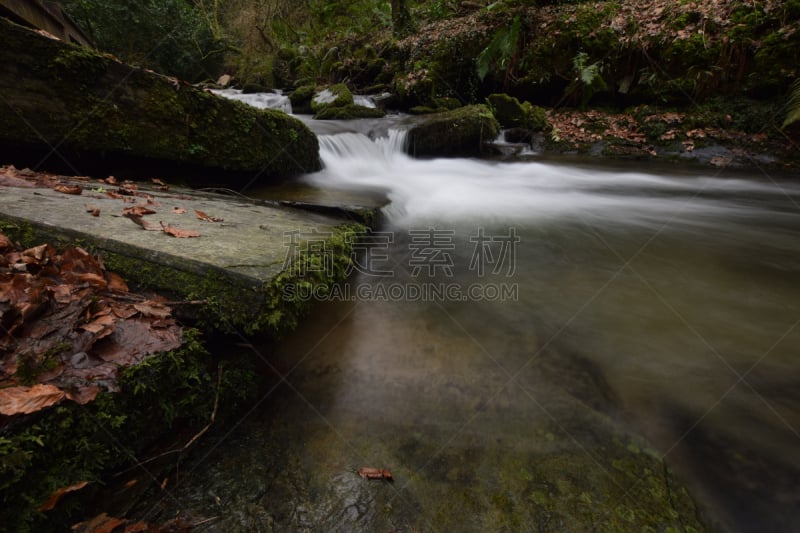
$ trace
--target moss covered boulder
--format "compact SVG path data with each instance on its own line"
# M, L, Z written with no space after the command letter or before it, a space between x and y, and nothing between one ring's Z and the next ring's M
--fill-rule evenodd
M521 128L533 131L542 131L548 127L548 121L544 110L540 107L532 105L528 101L521 103L514 97L504 94L493 94L487 97L487 102L495 117L504 128Z
M314 115L314 118L318 120L346 120L362 118L381 118L385 116L385 110L353 104L340 107L326 107Z
M312 98L314 95L316 88L316 84L308 84L297 88L288 95L292 106L293 113L298 114L312 114L313 112L311 105Z
M352 93L345 84L341 83L331 86L315 95L311 102L311 108L314 113L318 113L324 109L332 107L342 107L350 105L354 105L354 99Z
M409 133L408 151L411 155L423 157L430 156L478 156L486 152L484 144L494 141L500 131L500 125L486 106L481 104L468 106L445 112L429 115L420 123L412 128Z
M244 173L258 172L266 178L315 171L321 167L316 137L302 122L279 111L260 110L204 92L178 80L127 65L91 50L49 38L0 18L0 90L5 104L0 109L0 151L5 163L15 163L20 153L26 152L73 166L72 170L84 172L79 161L103 162L165 162L195 168L209 168Z
M353 94L345 84L339 83L332 86L318 93L311 99L310 106L314 114L314 118L318 120L346 120L362 118L380 118L386 115L384 110L378 109L355 104Z

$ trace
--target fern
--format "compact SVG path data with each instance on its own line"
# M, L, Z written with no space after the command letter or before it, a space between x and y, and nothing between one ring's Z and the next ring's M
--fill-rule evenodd
M514 18L510 28L502 28L495 34L492 40L489 44L478 56L476 62L477 75L482 82L491 68L494 66L506 72L506 78L508 78L517 51L521 25L519 16Z
M564 96L565 98L569 96L580 92L581 96L581 107L585 107L594 94L598 92L608 90L608 86L602 76L603 66L601 60L588 65L589 55L584 52L579 52L573 59L573 69L575 73L575 77L567 88Z
M787 114L782 126L783 129L796 122L800 121L800 78L798 78L792 85L788 99L787 105L788 107Z

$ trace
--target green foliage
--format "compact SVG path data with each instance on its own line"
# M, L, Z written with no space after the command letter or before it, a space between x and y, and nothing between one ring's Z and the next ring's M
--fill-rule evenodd
M190 3L183 0L145 0L137 2L122 0L62 0L64 7L101 50L112 53L127 62L150 68L159 72L180 77L191 81L212 77L228 44L215 35L198 10Z
M800 79L796 79L792 86L787 103L787 108L786 117L782 125L782 129L796 122L800 121Z
M503 70L507 79L513 68L517 57L521 25L520 17L518 16L513 19L512 25L508 28L502 28L496 33L489 44L478 56L476 62L477 74L480 80L484 79L491 69Z
M580 96L580 106L584 108L591 98L598 92L608 90L608 87L603 78L602 74L604 66L600 60L589 64L589 56L584 52L579 52L573 59L573 70L575 77L566 90L565 96Z

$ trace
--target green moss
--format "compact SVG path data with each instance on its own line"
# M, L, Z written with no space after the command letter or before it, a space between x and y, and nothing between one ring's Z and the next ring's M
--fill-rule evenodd
M549 126L544 109L530 104L530 102L523 102L522 104L515 98L505 94L493 94L487 97L487 102L495 117L504 128L524 128L533 131L541 131L545 129Z
M112 469L123 467L141 455L170 429L179 426L196 430L208 423L216 395L220 398L218 422L237 409L243 397L251 397L255 391L255 373L244 359L228 363L237 370L230 372L223 367L219 390L217 390L217 362L206 352L196 331L188 330L184 332L184 344L180 349L150 357L140 364L121 371L120 392L113 394L103 392L92 402L84 406L65 401L34 416L27 417L0 432L0 522L7 531L55 531L79 518L80 496L87 497L101 489L100 483L93 483L76 495L65 498L54 511L43 513L35 510L54 490L82 481L97 482Z
M296 114L310 114L313 112L311 108L311 100L316 90L316 84L308 84L299 87L289 94L289 98L292 105L292 111Z
M453 156L457 155L474 156L480 155L484 149L484 144L495 140L500 131L500 125L485 105L473 105L463 107L455 110L429 115L424 122L412 128L409 133L409 150L413 155L422 156Z
M382 118L386 114L384 110L376 108L370 108L359 105L353 104L339 107L324 107L313 116L318 120L346 120L362 118Z
M320 95L315 96L311 101L311 108L316 113L320 113L322 110L335 107L343 107L353 105L354 101L352 93L344 83L340 83L328 87L323 93L326 91L330 93L332 99L327 102L319 102L318 99Z

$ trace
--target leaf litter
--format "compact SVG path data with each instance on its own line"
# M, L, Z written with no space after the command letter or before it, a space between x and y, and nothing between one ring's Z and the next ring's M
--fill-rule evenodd
M75 246L61 251L46 244L22 250L0 232L0 414L7 416L33 413L67 399L83 404L91 402L101 390L118 392L118 375L121 368L140 363L150 355L179 348L182 343L182 329L172 316L170 307L161 300L130 293L122 277L105 269L100 259Z

